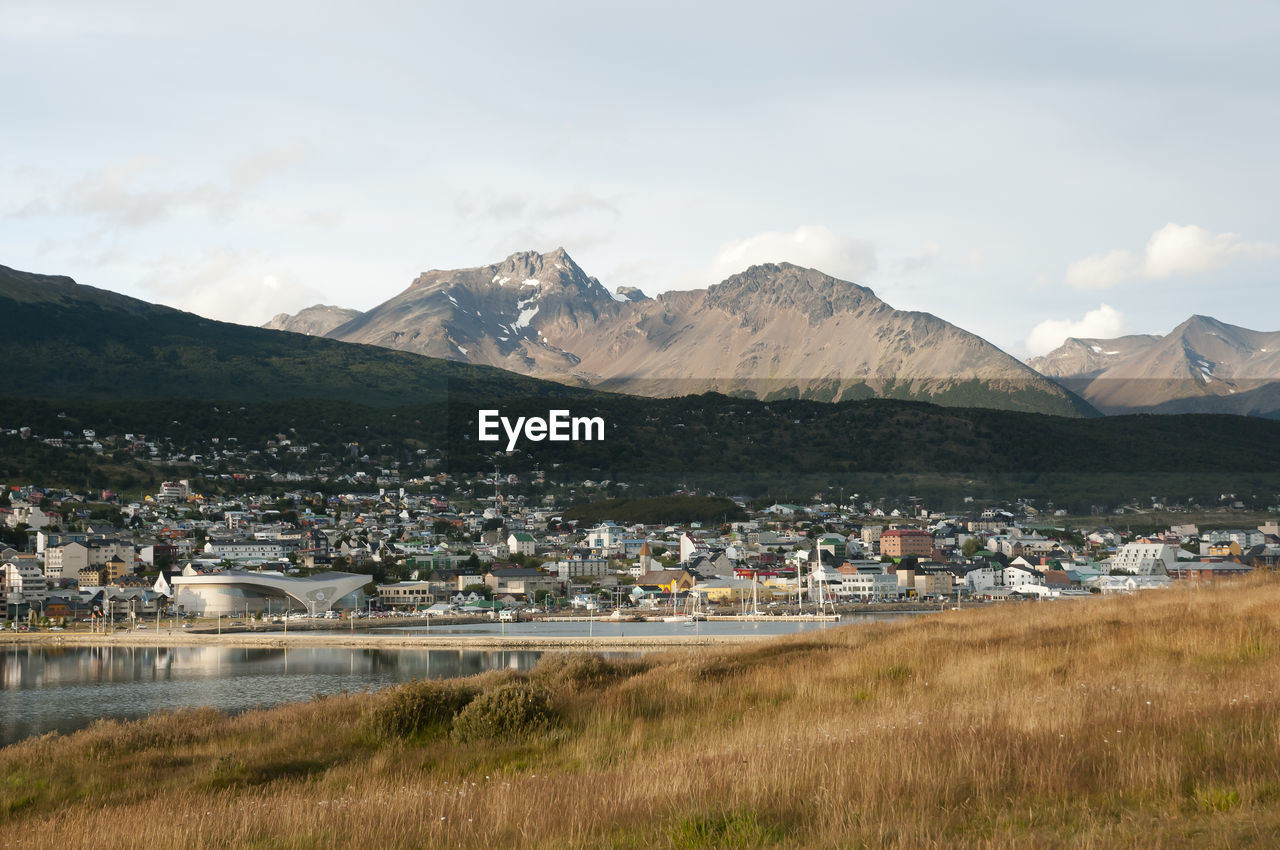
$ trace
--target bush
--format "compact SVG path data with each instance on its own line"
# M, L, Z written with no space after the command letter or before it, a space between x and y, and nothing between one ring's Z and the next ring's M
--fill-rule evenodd
M649 662L638 659L607 659L598 654L586 653L566 653L544 656L535 670L535 677L551 683L570 685L574 690L603 688L617 682L645 672L650 668Z
M459 712L453 721L452 736L458 743L490 739L510 738L545 730L552 724L554 713L544 690L521 683L501 686L478 696Z
M448 729L457 714L476 698L477 690L457 683L445 683L433 680L419 680L389 689L366 715L366 726L376 736L383 739L421 737L441 735Z

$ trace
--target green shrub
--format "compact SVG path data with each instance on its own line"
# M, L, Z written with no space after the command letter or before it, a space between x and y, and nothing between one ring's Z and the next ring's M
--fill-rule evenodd
M553 723L554 713L544 690L525 684L508 684L486 692L477 697L461 710L453 720L452 736L458 743L490 739L511 738L545 730Z
M466 685L429 680L418 680L391 689L383 694L366 716L366 727L377 737L382 739L423 737L441 735L447 730L457 714L476 698L477 691Z

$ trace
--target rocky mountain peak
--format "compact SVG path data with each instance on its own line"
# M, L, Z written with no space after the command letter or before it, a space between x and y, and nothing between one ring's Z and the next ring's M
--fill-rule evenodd
M616 290L616 295L629 302L651 301L653 299L638 288L629 286L619 286Z
M850 312L883 304L869 288L835 278L814 269L803 268L789 263L756 265L709 288L705 303L736 313L763 311L796 310L816 321L841 312Z

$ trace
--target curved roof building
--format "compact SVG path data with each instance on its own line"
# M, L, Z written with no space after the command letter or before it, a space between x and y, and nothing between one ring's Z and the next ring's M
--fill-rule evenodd
M302 609L313 615L337 608L362 606L359 590L371 581L371 576L338 572L325 572L306 577L289 577L276 574L228 570L188 575L172 576L173 602L187 612L205 615L253 613Z

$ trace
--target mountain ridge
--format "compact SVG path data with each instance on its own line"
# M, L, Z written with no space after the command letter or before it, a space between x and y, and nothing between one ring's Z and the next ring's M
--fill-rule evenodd
M883 396L1069 415L1098 415L1087 403L984 340L933 315L895 310L864 286L787 263L756 265L705 289L665 292L653 298L634 298L625 287L613 292L580 268L562 247L546 254L518 252L497 263L472 268L423 272L401 293L326 333L331 338L384 346L463 362L482 363L540 378L646 396L671 397L711 391L757 398L805 397L823 400Z
M1069 339L1051 353L1028 361L1028 365L1077 392L1104 413L1159 412L1217 412L1280 417L1280 332L1257 331L1229 324L1209 316L1196 314L1183 321L1167 335L1136 335L1112 339ZM1086 353L1096 348L1102 355L1091 358Z

